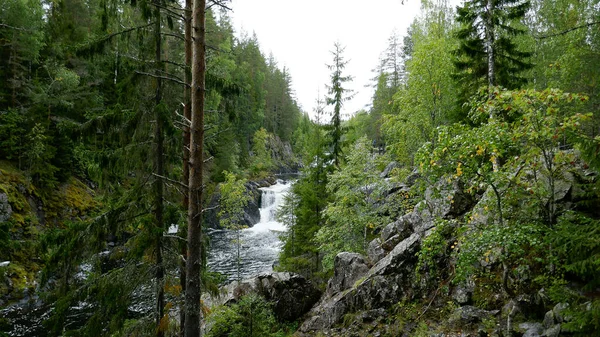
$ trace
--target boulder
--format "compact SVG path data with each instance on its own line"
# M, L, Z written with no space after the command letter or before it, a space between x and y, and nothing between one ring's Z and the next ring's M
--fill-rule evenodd
M398 168L400 165L395 161L393 161L389 163L384 170L380 175L380 178L388 178L393 169Z
M559 337L560 335L561 330L561 326L560 324L556 324L551 327L546 329L541 336L544 337Z
M557 323L562 323L570 320L570 317L564 315L564 310L569 307L568 303L559 303L554 306L553 310L554 317Z
M489 318L498 314L498 310L489 311L485 310L472 306L464 306L456 309L452 314L450 318L450 324L459 327L464 327L462 326L477 324L483 321L483 319Z
M460 216L469 210L474 206L475 202L474 198L469 194L463 191L463 186L461 182L457 180L453 180L450 184L445 181L440 181L433 186L428 188L425 193L425 204L428 206L423 209L429 212L429 217L454 218Z
M551 328L555 323L554 313L551 309L550 311L546 312L543 322L543 326L547 329Z
M241 297L250 293L255 293L263 297L272 304L276 318L281 321L293 321L299 318L307 312L320 298L321 292L312 285L312 283L302 276L293 273L285 272L271 272L260 274L255 277L244 280L240 282L234 282L220 289L220 296L207 298L205 300L209 305L230 304L238 301Z
M472 301L472 297L474 289L472 282L471 284L461 285L456 286L452 291L451 296L455 303L459 304L460 305L464 305L468 304Z
M540 323L532 323L526 322L528 323L523 323L519 324L519 328L523 333L523 337L541 337L541 335L544 331L543 325Z
M383 242L382 246L386 245L390 248L383 248L389 251L393 249L397 244L408 237L413 231L413 223L417 221L417 220L411 212L409 214L402 216L397 220L385 226L381 234L381 242Z
M357 282L351 288L324 298L321 302L310 311L307 320L301 324L300 331L306 333L325 330L340 322L347 313L373 309L385 309L397 303L403 298L412 298L412 285L415 267L417 260L415 255L420 247L421 235L414 233L394 247L392 251L379 261Z
M350 288L362 277L368 272L369 268L366 260L362 255L355 253L342 252L337 255L334 260L334 275L328 282L327 291L328 297Z
M8 196L4 193L0 193L0 223L6 221L11 217L12 213L12 209L10 205L8 200Z
M421 179L421 174L417 171L419 170L415 170L405 178L404 183L409 187L413 186L420 177Z
M370 263L373 264L377 263L380 259L384 257L386 253L384 249L382 248L380 239L376 238L370 242L367 248L367 253Z

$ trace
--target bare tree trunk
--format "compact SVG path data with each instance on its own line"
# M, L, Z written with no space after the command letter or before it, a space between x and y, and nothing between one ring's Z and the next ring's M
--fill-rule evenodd
M203 169L204 121L205 82L206 65L205 54L205 12L206 0L193 0L192 25L192 70L191 77L192 81L191 98L192 115L190 133L190 163L188 221L188 252L186 264L187 275L186 280L185 305L185 337L199 337L201 320L201 276L203 236L202 229Z
M160 326L160 322L164 315L164 268L162 254L162 239L164 222L163 205L164 183L161 177L165 176L164 171L164 148L163 119L160 106L162 99L162 78L156 77L155 108L155 115L154 138L155 145L154 162L154 168L156 175L154 182L154 218L156 230L156 241L155 245L156 263L156 271L155 275L156 283L157 300L156 305L156 337L164 337L164 330ZM155 52L156 74L160 75L162 44L161 34L160 11L157 6L156 12L155 37ZM157 5L159 0L154 0Z
M191 90L188 85L191 85L192 42L192 0L185 0L185 58L184 81L186 85L184 85L184 113L183 142L183 174L182 183L187 187L189 183L190 139L190 127L188 123L191 119ZM186 263L184 259L181 259L180 266L180 284L182 293L185 294L186 290ZM185 337L185 310L180 310L180 337ZM184 192L182 202L184 210L187 212L189 203L189 189ZM186 243L180 243L181 257L187 256L187 248ZM179 236L186 237L183 226L179 230Z

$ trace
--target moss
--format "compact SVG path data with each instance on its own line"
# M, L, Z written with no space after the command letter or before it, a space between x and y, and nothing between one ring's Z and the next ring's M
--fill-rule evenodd
M64 224L64 220L71 220L80 219L98 207L99 203L94 198L94 192L88 187L76 178L72 177L59 188L51 193L46 200L44 204L45 216L49 224L53 224L60 227Z
M8 201L11 206L13 212L12 217L20 224L24 224L26 215L31 212L31 208L27 199L26 194L31 194L33 191L33 187L23 174L17 169L9 163L5 161L0 161L0 193L3 193L7 195Z

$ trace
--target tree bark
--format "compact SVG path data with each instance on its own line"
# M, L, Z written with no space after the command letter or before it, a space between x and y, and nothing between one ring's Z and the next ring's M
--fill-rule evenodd
M186 265L187 272L185 298L185 337L199 337L201 321L201 284L202 246L203 239L202 226L203 172L204 118L205 80L206 67L205 52L205 12L206 0L194 0L192 16L192 68L191 77L192 81L191 98L191 109L190 146L190 172L188 190L189 195L188 218L188 251Z
M191 119L191 74L192 52L192 0L185 0L185 68L184 81L187 85L184 85L184 114L183 143L183 179L182 184L189 187L189 183L190 139L190 127L188 123ZM186 290L186 263L184 259L181 259L180 266L180 284L182 293L185 294ZM185 337L185 310L180 310L180 337ZM182 200L183 208L187 213L189 202L189 191L185 191ZM187 246L183 241L180 245L181 257L187 256ZM183 226L179 230L179 236L186 237Z
M162 239L164 222L163 205L164 183L161 177L165 176L164 171L164 147L163 120L161 115L162 87L163 83L161 78L156 78L155 106L154 145L154 170L156 174L154 182L154 208L155 234L156 274L155 272L157 298L156 307L156 337L164 337L164 330L160 325L162 319L164 315L164 268L162 254ZM162 46L160 16L160 10L156 8L155 37L155 52L156 74L160 74ZM158 0L154 1L158 4Z

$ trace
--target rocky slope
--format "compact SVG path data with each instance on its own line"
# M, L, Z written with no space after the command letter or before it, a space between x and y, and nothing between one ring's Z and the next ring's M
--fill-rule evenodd
M544 289L533 292L508 292L502 289L502 275L493 283L477 279L470 279L466 282L452 282L452 272L448 270L456 264L455 257L449 253L436 256L436 262L442 271L436 278L433 270L418 271L418 256L431 247L424 247L424 242L435 233L440 239L445 251L452 251L456 243L455 231L459 222L470 224L466 228L491 221L487 215L490 192L474 197L463 191L461 184L457 183L438 182L435 186L429 187L425 193L424 198L412 211L386 226L377 238L370 243L367 257L354 253L339 253L335 260L334 275L319 303L306 315L297 332L298 336L522 336L530 337L543 336L551 337L569 335L560 327L571 319L562 312L568 307L567 303L552 304ZM567 209L583 197L572 174L565 174L556 185L556 200L563 209ZM482 257L476 267L491 271L501 269L501 263L492 251L491 256ZM595 180L596 173L580 171L577 175ZM523 282L527 280L511 279L513 283Z

